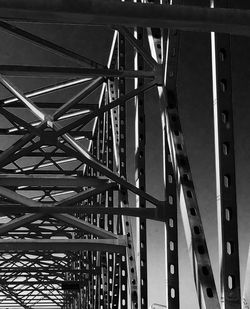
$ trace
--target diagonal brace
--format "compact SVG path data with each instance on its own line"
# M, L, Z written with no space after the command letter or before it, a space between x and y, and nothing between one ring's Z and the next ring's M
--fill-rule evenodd
M89 223L70 215L66 214L53 214L53 218L54 217L57 219L69 224L82 230L86 232L88 232L98 237L105 239L117 239L118 237L118 235L116 235L101 228Z

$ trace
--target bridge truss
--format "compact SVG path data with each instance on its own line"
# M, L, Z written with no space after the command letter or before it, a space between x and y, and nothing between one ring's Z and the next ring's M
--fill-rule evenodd
M0 29L11 35L44 49L72 62L72 66L62 66L0 65L0 83L6 94L0 101L1 124L0 183L0 207L1 211L0 240L0 308L50 309L101 308L148 308L147 233L147 219L164 222L166 231L166 251L167 309L179 309L178 239L177 210L180 206L200 308L214 309L218 308L235 309L241 307L234 156L234 147L229 34L211 34L214 103L214 117L219 230L221 285L220 301L216 288L179 115L177 81L180 32L174 27L213 31L220 27L218 22L214 28L212 17L210 23L204 18L200 23L193 24L182 13L173 22L168 30L164 25L160 29L157 14L176 7L179 14L186 10L179 1L143 1L143 4L130 1L67 1L8 1L0 0ZM97 24L108 28L113 37L107 64L102 64L29 32L14 22L28 23ZM145 92L156 88L159 103L151 108L159 108L161 115L163 162L164 201L148 193L145 163L147 125L145 119ZM127 130L127 104L133 104L136 116L134 120L135 139L134 144L135 180L129 181L127 175ZM22 90L22 80L29 77L57 79L61 82L26 90ZM230 5L228 0L215 0L211 10L209 0L207 4L209 14L220 12L219 8L226 8ZM232 25L226 28L225 23L221 28L224 32L249 31L246 24L244 29ZM68 100L52 101L50 95L54 98L68 91L72 94ZM128 55L133 55L135 64L127 63ZM199 8L188 11L199 16ZM137 218L137 228L133 229L133 218ZM151 12L152 18L147 18L147 12Z

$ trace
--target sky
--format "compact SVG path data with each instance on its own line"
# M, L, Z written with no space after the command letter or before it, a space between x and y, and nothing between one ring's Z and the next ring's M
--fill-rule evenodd
M181 33L181 45L178 78L178 95L181 120L199 205L217 286L219 288L218 244L217 229L214 148L212 86L210 35L205 33L192 33ZM242 37L232 37L232 66L235 139L236 171L240 256L242 291L245 277L245 272L250 236L250 214L249 199L250 166L249 162L250 154L250 103L250 68L248 64L250 59L250 39ZM102 63L106 63L111 42L111 31L94 27L66 26L44 26L40 25L31 27L26 25L24 28L39 34L62 45L92 58ZM147 134L146 156L147 190L159 199L163 199L162 156L160 114L156 90L147 92L145 103L146 113ZM164 265L164 224L148 221L148 258L149 280L149 305L153 303L166 304L165 293L166 282L163 269ZM45 52L33 52L39 50L22 43L5 34L0 32L0 41L5 43L0 45L0 63L32 64L65 65L70 63ZM181 308L198 308L194 285L181 217L179 212L179 252L180 274L180 292ZM133 181L134 161L133 157L134 149L134 115L133 102L129 102L128 107L128 132L127 151L129 164L128 169L128 179ZM24 88L29 89L34 81L18 81ZM238 5L246 9L250 7L245 1L236 1ZM206 5L206 1L201 2L197 0L189 3Z

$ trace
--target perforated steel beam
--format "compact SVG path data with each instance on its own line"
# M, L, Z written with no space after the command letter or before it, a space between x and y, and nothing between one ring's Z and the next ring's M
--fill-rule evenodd
M222 309L232 309L241 308L240 272L239 265L238 223L237 208L235 160L233 110L231 54L231 36L225 34L211 33L212 64L213 90L214 124L215 148L216 182L217 200L219 253L220 269L221 301L221 305ZM216 0L211 2L214 7L227 7L231 4L229 0Z

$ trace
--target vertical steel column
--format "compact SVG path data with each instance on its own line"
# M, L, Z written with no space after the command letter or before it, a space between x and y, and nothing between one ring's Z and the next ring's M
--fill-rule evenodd
M107 253L108 263L108 309L110 309L115 308L114 299L114 281L115 264L114 266L115 258L115 254L109 253ZM110 170L113 170L113 148L112 131L112 127L110 113L107 113L107 165ZM114 195L113 190L109 190L107 193L107 207L113 207L114 205ZM114 232L114 223L113 216L111 215L107 215L107 225L108 231L113 232Z
M106 253L101 251L100 256L100 270L99 285L100 283L99 290L99 303L96 308L105 309L107 308L107 266ZM106 133L105 129L106 127L105 116L107 115L105 115L98 118L98 141L99 139L98 148L98 157L101 163L105 165L107 164L106 159L106 151L105 138ZM100 216L99 214L99 227L103 228L104 230L105 226L105 217L102 213ZM99 195L99 202L101 205L105 205L106 199L106 193L104 193ZM104 94L104 98L102 101L102 105L106 104L105 103L105 96Z
M120 176L126 178L126 106L125 102L119 106L119 112L119 168L119 172ZM121 290L120 289L121 297L121 309L126 309L128 306L128 300L127 285L128 281L127 277L127 273L126 254L121 254L121 274L120 278ZM125 70L125 40L124 36L119 33L118 36L118 57L117 62L119 70ZM127 198L127 192L124 188L120 187L119 196L119 202L121 206L128 203ZM118 83L118 89L119 93L118 96L120 97L125 95L125 78L119 78Z
M119 291L120 273L120 255L121 254L118 253L114 254L114 262L113 266L114 272L113 283L113 287L112 304L113 308L119 308Z
M99 301L99 288L98 290L99 284L99 276L96 272L93 275L93 292L92 290L93 296L93 308L97 308ZM97 126L98 130L96 132L96 138L94 138L93 143L93 153L92 151L93 156L97 158L99 155L100 137L100 133L99 128L100 119L99 117ZM93 250L92 255L93 260L92 263L93 269L97 269L97 266L99 266L100 260L100 252L94 251ZM96 214L92 214L92 218L91 223L96 226L97 224L97 216ZM92 199L92 206L96 205L98 200L97 196L93 196ZM98 177L96 176L100 174L94 169L92 169L92 176L94 177ZM92 235L91 238L96 238L96 237Z
M117 106L108 113L108 126L109 130L108 137L109 142L108 143L109 151L108 149L109 156L108 163L108 167L117 173L119 168L118 163L119 129L118 125L119 121L119 110ZM120 265L120 253L116 253L111 256L111 254L108 255L109 259L109 267L112 267L113 273L109 272L109 281L112 275L112 282L113 283L109 282L109 287L111 288L112 294L110 294L110 308L119 308L120 276L121 276ZM110 68L118 69L118 41L117 37L118 35L114 34L113 41L113 45L111 49L114 54L110 54ZM107 99L109 103L117 98L117 87L115 87L115 78L109 78L107 85ZM108 215L108 226L111 231L118 233L119 229L117 225L118 220L116 217L116 222L110 220L111 216L112 215ZM112 190L108 194L108 206L113 207L116 199Z
M85 284L83 288L82 299L83 307L86 308L88 308L87 293L87 287ZM81 253L82 255L81 263L80 266L81 264L81 269L87 269L87 265L86 260L87 258L86 251L85 251Z
M171 66L171 54L177 50L170 50L169 44L171 36L170 32L167 40L166 59L166 65L164 69L164 84L158 86L159 101L161 109L162 127L163 131L165 131L167 135L170 154L176 180L178 187L178 194L180 191L180 200L181 210L185 232L191 260L200 308L209 308L218 309L220 308L215 284L202 223L198 205L191 171L186 149L179 115L176 91L169 91L166 87L168 78L174 78L175 72ZM154 58L159 61L162 57L162 53L157 44L157 32L156 35L149 35L149 41L151 53ZM168 245L170 251L174 251L175 247L174 241L170 241ZM168 201L170 205L175 202L171 196ZM152 29L152 34L154 34L154 29ZM172 290L174 296L174 290Z
M93 273L91 274L93 284L92 285L92 300L93 308L95 308L98 300L97 297L97 274ZM98 148L99 136L98 131L97 129L92 145L92 153L94 157L97 157L98 153ZM97 265L97 257L99 253L100 252L93 251L92 253L91 251L92 265L92 269L96 269ZM94 225L98 224L97 223L97 216L96 214L92 214L90 223L91 223ZM91 203L93 207L97 202L97 198L98 197L94 196L91 199ZM98 176L97 175L97 173L95 169L92 169L91 174L94 177ZM90 236L93 240L93 238L97 238L96 237L92 235Z
M234 138L233 119L232 92L231 63L231 52L230 35L211 33L212 59L213 91L215 148L217 194L217 198L219 233L219 243L221 286L221 300L222 308L229 309L241 308L241 295L240 282L239 259L238 234L236 189L235 172ZM216 0L211 2L212 7L221 7L225 8L230 6L230 1L226 0Z
M168 290L168 309L175 309L179 308L179 274L178 251L178 227L177 208L178 202L176 180L174 176L173 164L172 163L168 143L168 133L164 127L163 133L164 157L164 173L166 193L166 201L168 201L168 213L166 225L166 229L168 245L167 246L167 268ZM169 30L167 45L168 51L167 66L172 73L166 75L166 91L168 104L170 104L173 99L176 105L177 99L177 77L179 53L179 49L180 33L175 30Z
M167 307L170 309L179 309L179 274L178 251L178 229L177 206L178 202L176 180L171 159L168 142L168 133L163 116L162 121L163 155L165 197L166 203L162 206L167 208L165 226L166 251L167 259L166 263L167 289ZM171 73L166 75L165 85L166 97L168 104L177 104L177 75L179 52L179 32L174 30L164 31L164 32L159 29L152 28L150 31L150 35L149 39L152 55L158 63L164 65L165 61L167 61L167 66ZM172 1L165 0L159 2L163 5L173 5ZM167 47L168 55L164 55L164 52Z
M146 141L144 103L144 93L142 93L135 98L135 179L137 187L144 191L146 190L145 171L145 147ZM148 309L148 299L147 264L147 238L146 219L142 218L137 218L137 234L138 274L139 302L138 304L140 309ZM142 56L137 52L135 54L135 70L144 70L144 61ZM144 28L135 28L135 36L142 46L143 45L144 39ZM146 200L138 196L136 199L136 207L142 208L146 208ZM144 78L140 78L135 80L135 88L141 87L144 83Z
M94 305L94 282L93 273L90 273L89 275L88 294L88 309L93 309ZM89 268L90 269L94 268L93 267L93 252L87 251L87 257ZM87 174L88 176L92 176L93 174L93 168L89 167L87 169ZM88 223L92 223L92 215L90 214L86 216L86 220ZM89 205L93 205L93 200L94 199L90 198L87 200ZM94 147L93 142L91 148L91 153L93 153ZM88 239L94 237L90 234L87 235ZM97 138L96 136L97 132L95 132L95 138Z

